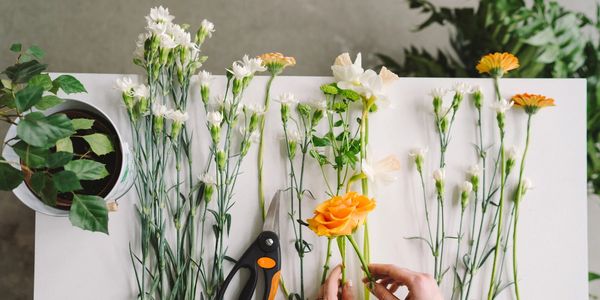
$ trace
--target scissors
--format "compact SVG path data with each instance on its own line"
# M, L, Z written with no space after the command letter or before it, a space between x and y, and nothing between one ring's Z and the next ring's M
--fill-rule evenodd
M255 241L250 245L228 275L221 287L217 295L217 299L223 299L228 286L233 278L239 270L243 268L250 271L250 276L243 289L239 297L240 300L248 300L252 298L256 288L259 270L263 270L265 285L263 300L273 300L276 296L280 278L281 263L280 254L279 231L280 190L274 196L269 206L263 227L263 231L259 234Z

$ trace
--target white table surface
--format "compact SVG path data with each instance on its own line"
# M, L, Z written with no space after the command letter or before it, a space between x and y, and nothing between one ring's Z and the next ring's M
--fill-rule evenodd
M526 174L534 182L535 188L528 193L522 206L519 241L520 279L523 299L588 299L587 271L586 134L585 80L569 79L502 79L501 87L504 98L521 92L541 93L556 99L557 106L543 110L535 116ZM380 187L374 192L379 205L371 217L372 261L391 263L422 271L431 271L433 262L424 245L404 238L425 233L423 210L418 178L408 154L412 147L430 145L428 169L435 167L438 147L430 113L431 101L427 94L432 87L451 87L457 79L425 78L402 78L388 89L395 109L382 109L371 117L370 154L376 159L395 153L401 160L403 169L398 173L399 180L390 186ZM35 300L106 299L114 300L135 299L137 291L128 252L129 242L137 250L137 220L133 206L137 202L134 190L119 201L119 211L110 215L110 236L86 232L70 226L68 219L36 214L35 283ZM229 254L237 258L260 230L256 193L256 148L252 148L245 162L236 191ZM477 159L471 145L475 136L474 109L467 99L459 111L452 141L448 151L447 186L449 190L464 180L464 170ZM90 93L75 96L96 104L115 120L124 132L129 132L127 119L118 91L113 89L115 79L121 75L95 74L77 74ZM285 185L285 161L279 146L281 131L278 104L274 103L267 120L265 164L267 198ZM318 86L331 79L323 77L279 77L274 84L272 93L275 97L289 90L305 100L321 96ZM315 244L315 250L306 256L307 283L312 297L317 289L326 243L307 230L306 239ZM200 103L197 99L189 113L196 138L196 165L203 166L207 152L206 143L207 137ZM284 263L284 277L293 290L297 266L288 219L283 219L282 236ZM507 146L513 144L523 149L525 117L522 112L511 112L508 118ZM482 85L485 93L485 128L489 138L494 125L492 111L487 107L493 99L492 81L488 79L463 79L468 83ZM247 101L259 103L263 101L265 77L257 77L247 92ZM318 195L324 196L318 168L311 162L308 169L308 187ZM456 215L449 214L449 233L455 232L459 212L455 208ZM356 282L358 275L357 262L349 262L354 271L349 276ZM217 93L224 84L224 78L220 76L212 90ZM311 212L317 203L306 201L304 211ZM479 299L483 292L477 288L471 298ZM511 292L505 292L501 299L511 299ZM332 263L340 262L336 253ZM451 284L451 277L447 276L446 284ZM451 206L457 206L454 196ZM455 255L449 252L447 261Z

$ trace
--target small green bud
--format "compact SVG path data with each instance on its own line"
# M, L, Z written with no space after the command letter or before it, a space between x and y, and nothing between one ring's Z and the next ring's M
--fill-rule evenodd
M433 106L435 115L438 116L440 115L440 111L442 103L442 98L437 96L433 98Z
M209 87L210 86L202 84L204 85L201 85L201 97L204 104L206 104L209 102L210 96L210 92Z
M211 184L207 184L205 187L203 196L204 202L205 200L208 204L212 200L212 196L214 192L214 186Z
M326 94L334 95L338 94L339 90L335 85L335 83L331 83L333 84L325 84L320 87L321 91Z
M222 150L218 150L216 157L217 161L217 165L220 171L224 170L226 162L226 155L224 151Z
M177 140L183 124L181 122L175 121L172 123L171 130L171 139L175 141L176 140Z
M289 118L289 106L286 104L281 104L280 113L281 113L281 117L282 121L284 124L287 123L287 122Z
M302 103L301 103L297 105L297 110L300 115L307 118L310 116L311 109L309 105Z
M162 116L155 116L153 120L153 129L156 135L160 134L163 130L164 126L164 117Z
M312 125L313 127L316 126L323 117L324 115L323 110L317 110L313 113L312 120Z
M448 130L448 122L449 122L447 117L443 117L440 121L440 125L439 126L440 130L442 133L446 133Z
M481 109L482 105L483 97L483 95L480 89L478 89L474 92L473 97L474 106L478 109Z
M259 118L259 115L256 113L252 113L248 127L248 132L253 132L257 127L258 122Z

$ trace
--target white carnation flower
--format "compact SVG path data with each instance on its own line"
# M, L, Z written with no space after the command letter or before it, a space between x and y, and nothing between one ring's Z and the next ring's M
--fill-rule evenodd
M210 125L216 126L220 126L221 122L222 122L223 118L222 114L218 111L212 111L214 112L209 112L207 115L207 120Z
M207 37L212 37L212 33L215 32L215 28L214 24L206 19L203 19L201 23L201 29L205 32L206 32Z
M157 23L170 23L175 18L169 13L169 9L162 6L157 7L151 8L149 15L145 17L148 23L148 24Z
M198 75L199 82L201 86L209 86L210 83L213 79L213 77L210 72L206 71L207 70L203 70L199 72Z
M513 101L507 101L506 99L502 99L499 101L497 101L492 104L491 107L497 114L503 114L510 109L513 105L514 104Z
M460 188L461 192L465 194L467 194L471 193L473 189L473 185L472 183L468 181L465 181L461 184Z
M438 169L433 172L433 178L434 178L436 182L443 182L445 178L445 170L442 168Z
M188 114L187 112L183 112L179 110L175 110L173 111L169 111L166 116L168 118L178 123L182 123L188 120Z
M470 85L464 82L456 82L453 87L453 91L457 94L463 95L467 94L471 94L475 91L473 87Z
M298 100L294 94L289 92L284 92L286 93L281 94L278 100L282 105L290 105L297 104L298 102Z
M118 78L116 81L116 89L121 91L121 92L133 95L133 90L136 86L133 81L131 77L121 77L123 78Z
M262 59L257 57L255 58L249 58L248 54L243 56L242 60L242 64L249 70L251 74L253 74L257 72L262 72L266 70L268 69L264 66L263 67Z
M409 151L409 156L413 157L414 158L420 157L422 159L427 154L428 150L428 148L426 147L421 148L417 147L412 149Z
M209 173L205 173L198 179L207 185L215 185L216 183L215 178L211 175Z
M444 88L435 88L430 91L429 95L434 98L440 98L440 99L444 97L449 93L448 89Z
M245 65L241 64L238 62L233 62L231 72L235 78L235 79L240 80L244 79L246 77L251 75L252 74L249 68Z
M161 117L165 116L171 112L165 105L162 105L156 102L152 104L152 114L157 117Z
M150 95L148 86L144 85L145 84L141 84L136 86L133 88L133 95L138 98L149 98Z

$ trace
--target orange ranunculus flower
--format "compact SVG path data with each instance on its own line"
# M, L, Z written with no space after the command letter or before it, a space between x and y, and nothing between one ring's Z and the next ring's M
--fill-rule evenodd
M476 67L479 73L487 73L494 77L502 77L504 73L519 68L519 61L517 57L510 53L506 52L502 53L497 52L492 54L488 54L482 57Z
M280 73L285 67L292 66L296 65L296 61L294 57L285 57L282 53L276 52L266 53L257 56L262 60L263 64L271 73L276 74Z
M350 235L357 227L363 224L367 216L376 206L375 200L369 198L355 192L350 192L342 196L335 196L321 203L314 211L314 217L308 220L309 228L314 231L317 235L321 236L334 237L346 235Z
M546 97L547 96L536 94L529 94L525 93L523 94L518 94L513 96L512 100L515 106L520 107L524 109L526 113L531 114L535 114L541 107L555 106L554 99Z

